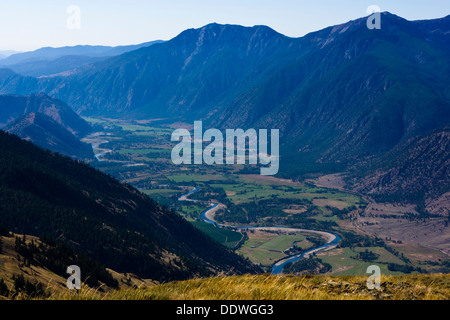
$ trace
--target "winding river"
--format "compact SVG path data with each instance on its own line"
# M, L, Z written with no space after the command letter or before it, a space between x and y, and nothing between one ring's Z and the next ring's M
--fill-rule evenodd
M239 232L243 232L249 230L299 232L304 232L317 234L327 239L327 242L323 245L309 249L308 250L298 254L285 257L275 262L272 267L272 274L281 274L284 267L287 263L293 263L314 253L329 250L337 246L341 238L338 234L329 232L306 229L295 228L283 226L241 226L237 227L235 226L217 223L214 219L214 213L219 209L225 207L222 203L209 202L209 208L200 213L200 218L205 222L220 228L230 228ZM105 148L100 148L100 145L110 142L103 137L104 133L102 132L97 132L84 138L83 141L91 144L96 158L100 162L105 160L101 157L113 150ZM178 198L179 201L201 202L202 201L189 199L188 197L200 189L196 187ZM140 165L142 164L128 163L127 166L134 165ZM115 162L128 162L126 161L122 161L112 160Z
M86 143L91 144L94 155L96 159L100 162L105 161L119 163L123 163L123 165L127 167L136 166L141 166L146 164L144 163L138 163L131 161L116 160L108 159L104 159L103 156L114 151L111 149L106 148L102 148L99 146L110 142L104 138L105 132L96 132L96 133L89 135L81 140Z
M241 226L237 227L235 226L217 223L214 219L214 212L225 205L213 202L209 202L209 207L200 214L200 218L205 222L220 228L229 228L241 232L249 230L274 231L297 232L304 232L318 234L327 239L326 243L320 246L312 248L298 254L285 257L274 263L272 267L272 274L281 274L284 267L287 263L293 263L305 257L309 257L311 254L329 250L336 247L341 239L341 238L338 234L322 231L306 229L295 228L283 226ZM200 202L202 201L189 199L188 197L199 190L197 187L178 198L178 201L183 201Z
M80 141L82 141L86 143L91 144L95 157L98 161L103 161L102 156L108 153L112 152L112 150L110 149L104 148L100 148L100 145L103 144L110 142L103 137L104 133L102 132L97 132L95 133L87 136Z

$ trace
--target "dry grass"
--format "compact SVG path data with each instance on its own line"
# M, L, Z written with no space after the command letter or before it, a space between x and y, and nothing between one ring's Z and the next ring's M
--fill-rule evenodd
M61 300L72 299L78 299L89 300L93 299L112 300L372 300L376 299L399 300L450 300L450 275L437 274L431 275L383 276L381 282L381 290L369 290L366 286L367 277L357 276L344 276L340 277L324 276L274 276L265 274L256 276L247 275L241 276L207 278L173 282L147 287L122 289L105 293L85 287L80 292L58 293L51 295L49 299Z

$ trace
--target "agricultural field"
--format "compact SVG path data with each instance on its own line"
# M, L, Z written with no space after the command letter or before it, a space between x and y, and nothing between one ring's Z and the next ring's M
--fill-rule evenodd
M248 233L248 239L237 252L249 258L253 262L261 265L265 267L269 267L276 261L287 256L284 252L287 249L294 246L299 249L305 250L310 248L314 245L307 240L306 233L286 234L263 232L265 231L253 231Z
M333 267L331 274L336 275L366 275L367 268L371 265L376 265L380 267L382 274L389 275L397 275L402 273L400 272L390 271L387 266L388 263L393 263L404 264L404 262L388 252L383 248L377 248L369 247L367 248L339 248L329 252L319 253L318 256L324 262L331 264ZM353 258L358 255L356 254L366 249L381 255L376 260L370 261L364 261Z
M243 238L243 234L237 232L222 228L218 228L210 224L206 223L202 221L193 221L192 224L196 227L202 231L207 234L215 240L230 248L236 247Z

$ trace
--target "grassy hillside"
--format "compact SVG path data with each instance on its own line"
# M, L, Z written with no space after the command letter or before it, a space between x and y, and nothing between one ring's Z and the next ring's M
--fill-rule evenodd
M131 273L120 273L102 266L93 260L74 252L64 245L28 235L10 233L4 228L0 226L0 299L19 299L31 297L36 298L47 298L55 294L63 294L67 293L66 281L68 276L65 269L72 264L77 264L82 270L81 279L85 286L104 293L114 289L136 287L143 285L152 285L158 282L148 279L143 279Z
M376 299L397 300L450 300L450 274L386 275L382 268L381 290L368 290L366 283L368 276L313 276L309 275L295 276L291 275L273 276L268 274L202 278L160 284L156 281L141 278L131 273L119 273L113 270L98 267L90 274L82 273L83 286L79 292L71 291L66 288L65 262L71 264L77 256L66 248L65 255L55 259L43 259L42 255L55 252L55 247L46 243L36 237L9 233L4 228L0 228L0 300L5 299L91 300L262 300L372 300ZM20 242L26 238L29 250L32 244L37 248L32 255ZM116 283L112 286L102 281L112 276ZM59 264L65 265L58 271ZM91 280L100 278L99 282ZM17 280L23 278L22 282Z
M398 300L450 300L450 275L383 276L381 282L381 290L369 290L366 285L367 277L359 276L343 276L339 277L321 276L273 276L265 274L256 276L247 275L241 276L205 278L170 283L135 289L123 289L103 294L88 288L82 289L77 295L73 292L51 294L49 299L67 299L148 300L274 300L371 300L377 299Z

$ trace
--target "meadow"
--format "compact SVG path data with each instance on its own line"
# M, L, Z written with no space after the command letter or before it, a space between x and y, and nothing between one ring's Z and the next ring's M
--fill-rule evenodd
M51 295L46 299L55 300L190 300L450 300L450 276L441 274L425 275L381 276L381 290L367 288L367 277L363 276L273 276L264 274L256 276L247 275L239 276L206 278L172 282L150 286L142 286L136 289L130 288L111 291L104 293L84 286L78 293L73 292L57 293Z

